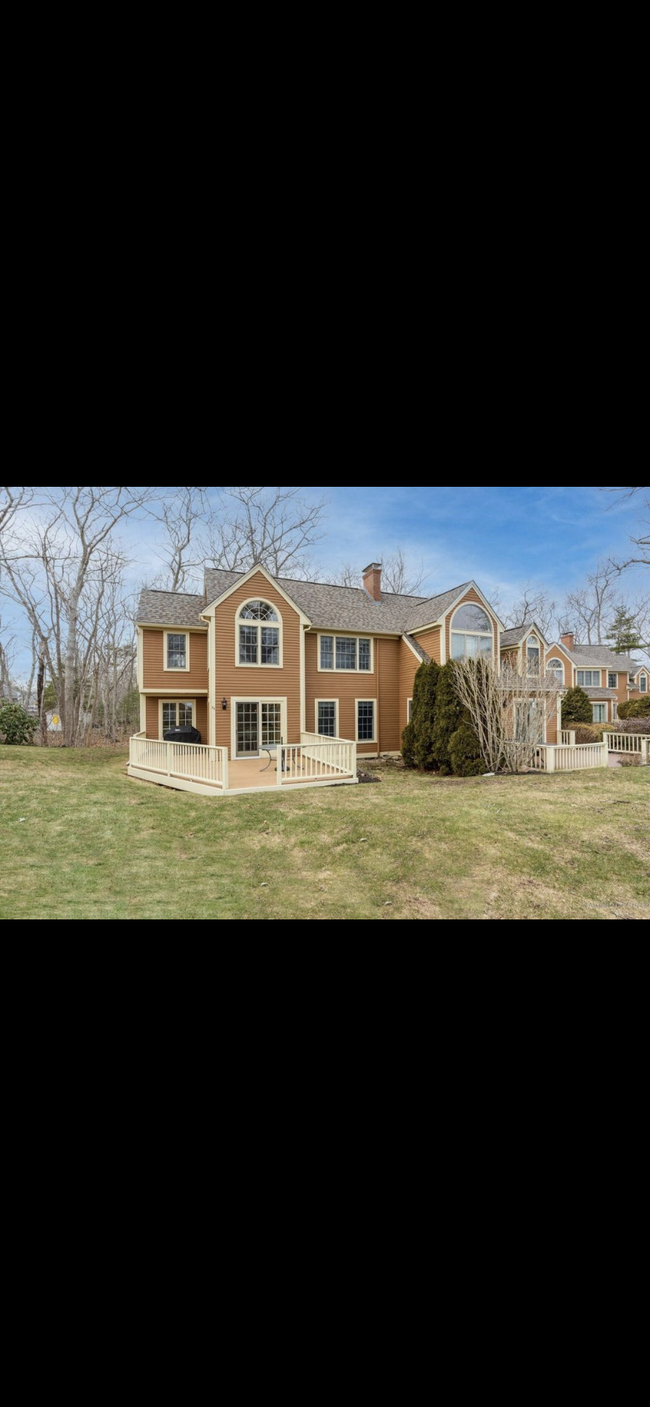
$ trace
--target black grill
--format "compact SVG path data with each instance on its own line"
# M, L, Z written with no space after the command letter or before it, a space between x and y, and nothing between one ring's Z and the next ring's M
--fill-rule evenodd
M189 744L201 744L202 740L200 732L191 726L184 728L176 728L165 733L164 738L165 742Z

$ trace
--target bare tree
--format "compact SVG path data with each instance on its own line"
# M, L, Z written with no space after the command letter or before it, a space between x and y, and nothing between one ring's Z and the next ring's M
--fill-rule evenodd
M423 583L429 574L423 561L418 566L408 558L403 548L399 547L392 553L378 556L377 561L382 561L382 589L398 595L409 596L418 596ZM361 586L361 569L348 562L335 575L334 584L357 588Z
M645 565L650 566L650 517L641 517L640 521L642 525L640 537L631 536L631 540L635 547L639 549L640 555L629 558L626 562L617 564L618 570L621 571L632 565ZM650 491L647 487L632 487L620 488L611 487L600 490L609 494L617 494L619 503L626 500L634 500L637 504L642 501L636 496L647 495ZM643 497L641 512L647 512L650 516L650 498Z
M156 553L164 565L163 570L150 584L154 587L172 592L182 592L195 585L199 592L202 588L200 570L205 562L208 551L205 540L206 534L217 529L216 519L207 497L207 487L181 486L165 495L158 507L151 510L153 517L162 525L163 541Z
M310 550L323 536L325 500L310 501L303 498L304 488L225 487L221 489L221 508L209 531L208 554L217 566L234 571L246 571L259 562L275 576L299 572L306 576L314 575Z
M594 572L589 575L586 586L568 594L566 598L566 615L569 629L575 633L580 643L589 645L602 644L606 642L617 607L622 604L617 592L620 581L620 569L610 562L598 563Z
M534 750L544 739L544 719L550 722L557 716L559 685L554 676L532 669L523 672L514 665L506 661L499 672L491 660L467 660L457 662L453 673L458 700L467 712L488 771L516 773L532 765Z
M560 608L547 590L529 586L525 586L511 608L504 615L504 623L511 628L523 625L531 625L534 621L547 639L551 640L557 630L563 634L563 622Z

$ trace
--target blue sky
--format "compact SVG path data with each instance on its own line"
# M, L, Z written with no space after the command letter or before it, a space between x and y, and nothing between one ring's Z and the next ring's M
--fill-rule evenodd
M636 516L629 504L619 504L594 488L572 487L393 487L371 490L364 487L327 487L307 489L304 494L327 498L326 536L314 551L317 579L329 581L343 563L353 563L360 571L369 562L402 546L418 565L423 560L429 571L421 594L434 594L474 578L488 598L498 597L505 611L525 586L546 587L556 598L581 585L599 559L626 557ZM160 569L155 554L156 527L151 521L128 524L120 536L131 558L130 576L134 586ZM633 569L622 582L621 593L633 598L648 593L650 582L647 567ZM20 629L17 612L3 603L4 622Z
M326 576L342 560L363 565L402 544L417 561L424 560L430 572L422 594L448 589L473 577L488 597L496 591L506 604L524 585L545 586L557 596L581 584L599 558L626 556L634 517L629 505L611 507L611 496L580 487L440 487L392 487L369 493L366 488L315 489L328 497L328 537L316 554ZM633 595L650 588L646 567L629 573L627 591Z

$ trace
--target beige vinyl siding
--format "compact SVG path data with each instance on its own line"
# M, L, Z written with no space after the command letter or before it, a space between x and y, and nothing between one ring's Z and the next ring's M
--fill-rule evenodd
M196 690L207 690L209 686L208 675L208 632L191 632L189 644L190 654L190 671L169 671L165 669L164 649L165 631L161 630L147 629L142 630L143 647L143 690L155 689L171 694L179 690L189 695ZM187 633L180 628L172 633L182 634Z
M315 700L319 698L337 699L339 703L339 720L340 736L352 742L356 737L356 719L355 714L356 700L360 698L377 700L377 672L365 674L340 672L319 672L318 667L318 638L316 632L309 632L306 637L306 664L307 720L314 718ZM379 745L375 744L359 744L359 754L377 753ZM389 750L384 746L382 720L379 716L378 721L383 750ZM376 660L380 656L376 650Z
M216 745L228 748L231 755L232 711L232 698L249 699L286 698L288 736L284 742L291 744L300 743L300 656L302 627L298 613L262 573L257 573L216 608L215 639L216 670L215 683L216 720ZM283 619L283 667L237 667L239 657L236 620L241 605L256 598L271 603ZM320 675L321 686L312 697L324 697L322 683L324 676ZM222 700L225 696L229 708L223 712ZM308 717L313 717L313 701Z

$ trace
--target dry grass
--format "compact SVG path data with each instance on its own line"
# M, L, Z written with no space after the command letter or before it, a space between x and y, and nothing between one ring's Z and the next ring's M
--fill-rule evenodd
M382 785L209 800L127 780L125 755L109 751L74 752L0 748L0 916L5 919L246 919L501 920L650 918L650 769L623 769L580 774L455 782L434 780L381 764Z

